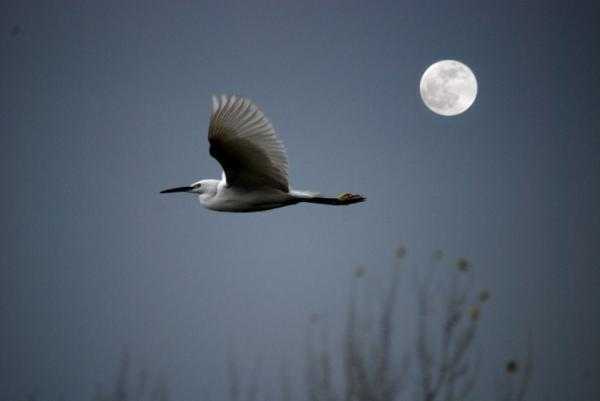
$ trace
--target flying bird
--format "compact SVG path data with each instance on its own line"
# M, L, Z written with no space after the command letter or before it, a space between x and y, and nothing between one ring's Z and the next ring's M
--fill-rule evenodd
M240 97L223 95L219 97L213 96L208 136L210 147L209 153L222 165L223 171L221 180L206 179L195 182L190 185L163 190L161 193L169 193L182 192L196 195L203 206L211 210L226 212L249 212L262 211L302 203L309 203L331 205L348 205L365 201L365 196L349 193L344 193L334 197L324 197L315 192L294 190L290 188L288 180L288 162L286 152L282 142L277 135L272 125L260 109L248 99Z

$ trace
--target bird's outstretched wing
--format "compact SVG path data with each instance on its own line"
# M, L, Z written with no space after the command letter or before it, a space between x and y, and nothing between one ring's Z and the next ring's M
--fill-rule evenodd
M227 185L243 187L249 189L269 187L275 188L289 192L288 175L288 163L286 154L283 144L276 134L274 129L269 121L259 109L250 100L240 97L223 95L219 97L213 96L213 102L208 135L210 146L210 154L219 161L225 173Z

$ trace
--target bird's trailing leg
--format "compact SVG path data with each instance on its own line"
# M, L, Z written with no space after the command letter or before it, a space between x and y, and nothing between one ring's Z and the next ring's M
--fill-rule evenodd
M365 197L361 195L349 193L343 193L335 197L328 197L316 196L297 198L298 202L303 202L319 204L334 205L349 205L366 201Z

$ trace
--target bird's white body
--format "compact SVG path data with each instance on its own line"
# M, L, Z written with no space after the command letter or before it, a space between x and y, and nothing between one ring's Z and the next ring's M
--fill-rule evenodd
M289 188L287 155L281 142L271 124L261 111L249 100L234 96L228 97L223 95L219 98L214 97L208 136L210 147L210 154L219 161L224 171L221 180L210 179L197 181L189 186L174 188L162 191L162 193L181 192L196 194L201 204L211 210L226 212L248 212L269 210L302 202L335 205L347 205L364 201L365 197L348 193L335 197L322 197L315 193L304 191L294 191Z
M225 180L202 180L202 186L207 186L207 191L198 195L199 202L208 209L216 211L227 212L237 212L260 211L267 210L290 205L290 204L297 203L292 191L287 193L278 189L270 188L248 189L237 187L228 186Z

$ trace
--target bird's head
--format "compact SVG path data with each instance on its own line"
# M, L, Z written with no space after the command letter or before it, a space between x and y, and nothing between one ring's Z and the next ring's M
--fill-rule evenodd
M177 187L163 190L159 193L165 194L163 193L171 193L182 192L200 195L208 191L210 186L208 181L212 180L201 180L191 184L188 186Z

